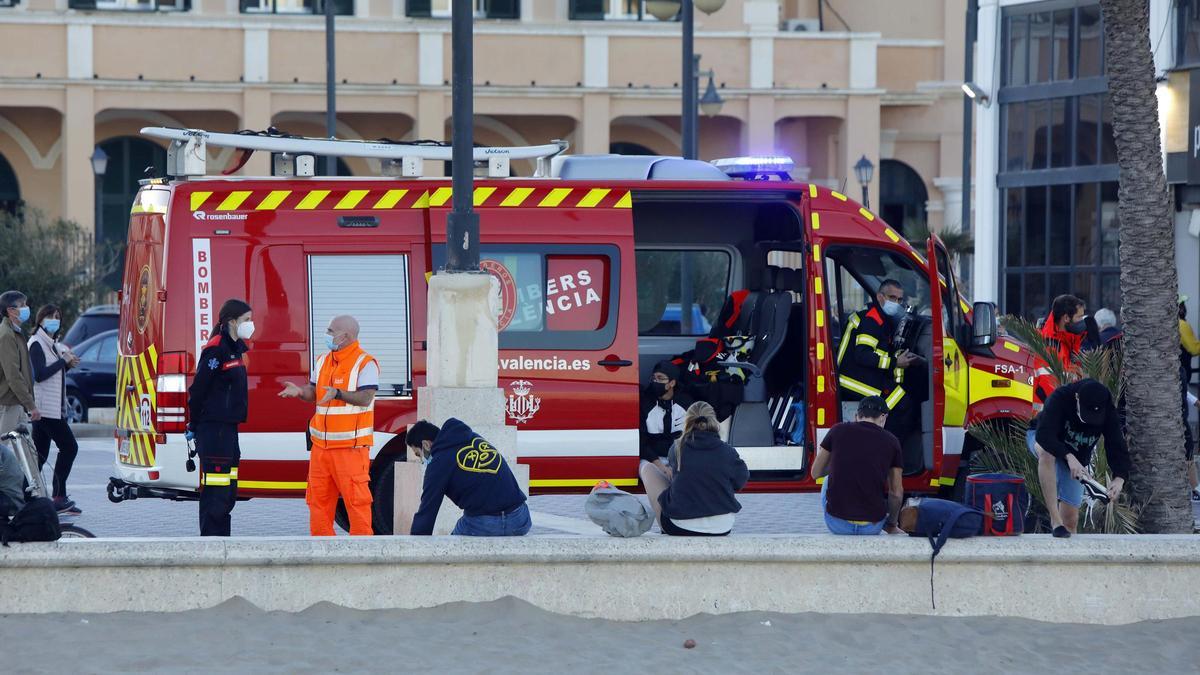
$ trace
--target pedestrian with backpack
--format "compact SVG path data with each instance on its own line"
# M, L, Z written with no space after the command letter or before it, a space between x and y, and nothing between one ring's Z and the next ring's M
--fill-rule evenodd
M903 498L902 472L903 454L898 438L885 428L889 410L886 402L881 396L868 396L859 401L855 421L838 424L832 428L821 442L812 469L814 478L824 478L821 495L825 521L830 533L837 535L876 535L886 530L890 534L900 534L898 520Z

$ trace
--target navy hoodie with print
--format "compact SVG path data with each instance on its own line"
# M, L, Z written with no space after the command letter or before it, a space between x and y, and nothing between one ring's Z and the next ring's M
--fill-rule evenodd
M525 502L526 498L510 468L497 450L460 420L451 417L441 428L433 443L430 463L426 468L420 505L412 524L411 535L431 535L444 496L448 498L469 516L492 515L509 512Z

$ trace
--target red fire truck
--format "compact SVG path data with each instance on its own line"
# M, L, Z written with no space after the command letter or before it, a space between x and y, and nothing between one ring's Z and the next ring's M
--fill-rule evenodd
M600 479L625 488L637 486L639 392L656 362L688 351L711 330L730 294L748 288L761 310L741 328L754 340L744 398L733 414L729 437L752 471L747 491L803 491L819 489L808 471L819 438L845 415L839 398L836 360L849 315L867 306L882 279L900 280L922 326L915 350L926 360L920 435L906 449L906 489L916 493L947 490L960 481L974 443L963 430L971 421L1030 417L1032 362L1028 349L997 334L995 306L963 301L945 249L935 238L919 251L879 217L836 190L787 180L785 161L763 158L710 163L663 157L571 156L557 144L532 148L478 148L474 157L488 169L474 184L474 204L481 218L481 266L500 282L499 386L506 390L508 423L518 429L518 457L529 465L532 493L587 491ZM372 488L390 490L390 466L405 457L403 435L416 416L416 391L426 381L426 279L445 263L445 225L452 195L448 179L419 177L424 161L449 159L449 147L220 134L193 130L147 129L142 133L170 140L167 178L146 182L132 206L121 306L116 459L109 499L197 497L199 475L186 469L187 386L222 301L237 296L252 304L257 330L245 359L249 376L249 420L242 426L239 494L244 497L302 497L307 469L306 430L312 404L275 397L285 382L305 382L321 349L323 330L333 314L353 314L362 323L361 342L380 362ZM211 177L205 170L206 145L274 153L275 178ZM374 157L389 175L369 178L313 177L314 156ZM534 159L539 170L533 178L506 178L513 159Z

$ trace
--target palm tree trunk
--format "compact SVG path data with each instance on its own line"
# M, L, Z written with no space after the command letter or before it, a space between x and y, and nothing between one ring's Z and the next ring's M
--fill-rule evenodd
M1128 435L1133 462L1131 485L1134 498L1145 504L1141 524L1147 533L1191 532L1192 520L1184 454L1178 354L1180 342L1177 320L1177 278L1172 207L1166 184L1160 144L1155 74L1148 27L1148 4L1146 0L1101 0L1105 29L1105 56L1118 164L1120 169L1118 216L1120 221L1120 273L1125 350L1125 391L1128 409Z

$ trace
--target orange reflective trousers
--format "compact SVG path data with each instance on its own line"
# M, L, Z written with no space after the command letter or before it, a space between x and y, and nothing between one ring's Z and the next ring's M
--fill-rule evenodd
M311 451L307 482L306 499L310 513L310 531L313 536L334 536L334 515L340 494L349 516L351 535L372 535L372 497L369 484L369 447L339 448L326 448L314 442Z

